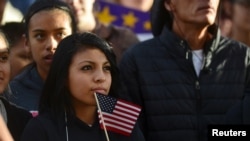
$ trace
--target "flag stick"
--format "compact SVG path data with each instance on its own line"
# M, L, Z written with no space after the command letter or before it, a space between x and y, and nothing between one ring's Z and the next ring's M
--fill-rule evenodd
M106 127L102 113L99 103L98 99L97 98L96 93L94 93L97 105L98 109L100 113L101 119L103 123L104 130L107 141L110 141L109 138Z

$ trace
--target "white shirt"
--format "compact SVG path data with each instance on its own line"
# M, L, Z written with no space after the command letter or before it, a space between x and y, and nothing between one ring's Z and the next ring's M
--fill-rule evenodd
M202 68L204 58L203 51L202 49L198 50L193 50L192 52L193 56L192 54L193 58L192 56L194 67L197 75L198 77Z

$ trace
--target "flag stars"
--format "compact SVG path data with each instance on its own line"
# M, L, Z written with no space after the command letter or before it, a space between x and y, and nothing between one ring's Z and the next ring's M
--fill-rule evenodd
M123 25L126 26L133 28L134 28L136 23L138 22L138 17L137 19L133 12L129 12L128 14L122 16L123 20Z
M145 30L150 31L151 29L151 25L150 21L145 21L147 22L144 22L143 26Z
M101 11L97 14L97 18L98 18L100 22L107 25L111 23L117 19L115 15L114 17L110 12L110 10L108 6L106 6L101 10L103 11Z
M112 113L116 102L117 100L113 98L101 95L102 94L98 94L97 96L99 100L100 106L102 111L110 113Z

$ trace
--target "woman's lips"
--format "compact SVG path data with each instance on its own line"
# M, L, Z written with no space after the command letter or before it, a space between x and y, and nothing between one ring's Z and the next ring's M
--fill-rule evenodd
M102 94L106 94L106 92L107 90L103 88L95 88L91 90L94 91L96 93Z
M47 63L51 63L53 60L53 55L46 55L44 58Z

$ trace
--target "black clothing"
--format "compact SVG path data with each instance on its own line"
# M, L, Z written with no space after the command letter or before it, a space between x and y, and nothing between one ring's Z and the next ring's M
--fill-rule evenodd
M145 137L147 141L207 141L207 124L219 124L224 120L226 113L233 105L241 100L244 94L250 92L250 48L238 42L224 38L219 35L208 42L204 48L204 64L199 76L196 75L192 59L192 52L186 41L182 40L176 35L165 27L160 36L154 38L150 40L140 43L129 49L125 53L123 58L120 63L121 77L128 89L128 93L134 102L142 106L142 113L140 118L143 128Z
M20 107L18 107L8 102L5 98L1 97L0 98L0 99L3 103L5 107L7 114L7 126L12 136L15 141L20 141L20 138L25 127L28 122L32 117L31 113L25 110Z
M68 116L67 119L68 122L65 121L65 117L63 116L62 115L60 119L54 119L50 114L46 113L47 114L41 114L36 117L29 122L26 128L22 137L22 141L67 141L67 137L66 136L67 134L65 125L67 125L68 137L68 141L106 141L104 130L100 129L100 126L97 118L96 122L95 122L91 127L74 116ZM144 138L138 127L139 126L136 126L133 131L131 137L131 138L116 133L108 132L108 133L110 141L144 141Z
M237 103L234 107L229 110L226 117L224 125L225 124L230 124L230 125L234 124L238 125L245 124L250 125L250 94L247 94L241 102Z

